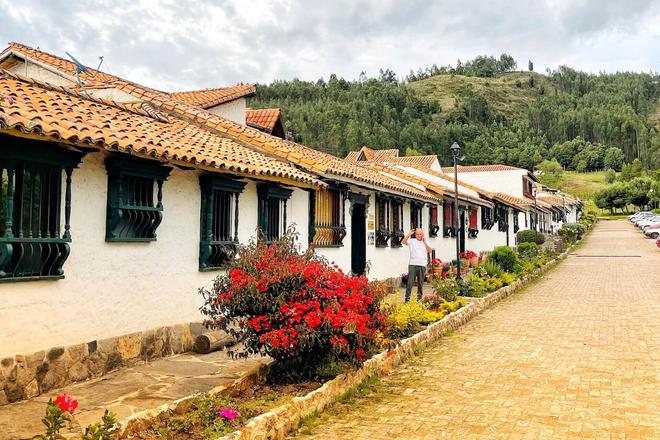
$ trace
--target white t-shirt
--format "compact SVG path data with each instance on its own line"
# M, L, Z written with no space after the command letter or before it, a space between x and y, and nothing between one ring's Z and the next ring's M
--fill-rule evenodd
M416 266L427 266L427 252L425 243L411 236L407 243L410 250L410 260L409 264Z

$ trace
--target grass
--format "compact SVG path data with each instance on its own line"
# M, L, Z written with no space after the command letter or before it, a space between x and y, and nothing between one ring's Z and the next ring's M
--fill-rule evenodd
M573 171L566 171L564 174L564 178L561 187L562 190L583 200L592 200L595 192L608 184L606 180L606 171L589 172L581 173Z
M554 93L554 87L545 76L537 73L523 72L515 72L492 78L471 77L459 75L438 75L422 80L411 83L407 86L411 88L421 97L438 101L441 107L441 113L437 116L444 120L450 112L454 110L458 104L457 98L462 91L471 91L475 94L483 97L494 110L500 112L506 116L510 116L526 107L539 96L540 85L542 85L546 93ZM529 77L534 77L535 87L529 87ZM519 80L521 87L515 85Z

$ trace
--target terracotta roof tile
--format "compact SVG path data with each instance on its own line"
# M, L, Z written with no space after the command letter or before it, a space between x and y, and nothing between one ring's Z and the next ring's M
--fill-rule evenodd
M254 109L248 108L246 110L246 124L259 129L264 129L270 132L272 132L281 116L281 110L278 108Z
M407 156L399 156L399 149L393 149L377 150L364 146L358 151L353 151L349 152L345 159L350 162L365 162L388 163L406 164L413 165L420 165L429 168L438 160L436 155ZM359 160L362 154L366 160Z
M516 170L524 170L524 169L507 165L495 164L490 165L484 165L458 166L458 173L479 172L507 171ZM451 167L443 167L442 170L445 173L453 173L455 168Z
M252 96L256 93L256 86L253 84L241 84L236 86L215 88L178 92L174 92L170 94L172 97L185 103L206 109L242 98Z
M213 139L222 138L223 142L235 146L241 146L240 152L251 152L254 156L254 160L266 159L253 172L264 172L269 160L274 161L278 168L283 167L282 174L293 173L294 169L298 174L289 174L303 180L312 179L313 184L319 184L310 175L299 170L291 165L275 158L285 159L320 175L341 177L363 184L367 184L382 190L388 190L425 200L435 201L436 197L426 192L353 163L348 162L321 151L270 135L251 127L239 124L209 112L199 107L173 98L171 94L152 89L108 74L103 74L104 80L112 83L116 88L148 102L156 108L170 117L173 125L181 125L185 128L205 129L206 135ZM43 62L54 63L53 67L62 66L75 70L75 64L46 53L42 58ZM227 158L233 158L238 155L228 147ZM43 52L21 46L32 53L43 54ZM270 156L263 155L268 152Z
M110 101L92 98L60 87L55 87L0 70L0 131L6 132L17 131L76 145L98 146L110 150L175 162L182 162L206 169L216 169L239 175L251 175L280 178L313 186L325 186L315 177L296 168L287 162L273 158L243 146L228 138L219 136L186 121L161 114L149 104L127 106Z

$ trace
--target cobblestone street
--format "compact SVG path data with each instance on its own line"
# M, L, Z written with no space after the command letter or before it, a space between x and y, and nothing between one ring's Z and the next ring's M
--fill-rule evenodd
M600 222L584 244L541 280L476 318L459 331L441 340L417 358L383 378L371 393L332 415L322 417L307 428L312 433L298 436L325 439L391 439L395 438L508 439L555 439L559 438L642 439L660 438L660 252L652 241L644 238L627 220Z

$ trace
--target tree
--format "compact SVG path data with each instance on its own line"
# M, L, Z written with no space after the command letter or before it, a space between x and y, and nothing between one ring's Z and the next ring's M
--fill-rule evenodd
M644 208L649 204L652 193L651 192L654 183L652 179L647 177L636 177L628 183L628 194L629 202L639 208L640 210Z
M612 215L617 209L621 209L625 207L629 204L629 200L628 185L621 183L614 183L596 191L594 195L594 201L597 207L601 209L608 209Z
M563 174L564 172L562 166L557 161L553 159L554 160L545 160L538 165L538 167L542 172L540 179L542 184L555 188L560 186L563 180Z
M624 164L621 171L620 178L624 182L630 181L637 177L641 177L644 173L644 169L639 159L635 159L631 164Z
M621 171L621 168L624 162L624 154L622 150L616 147L609 147L605 153L603 164L605 168L610 169L616 171Z
M533 72L534 68L534 64L533 63L531 60L528 60L528 70L531 72Z
M616 179L616 172L612 169L611 168L606 170L606 174L605 178L607 183L609 184L613 183Z

